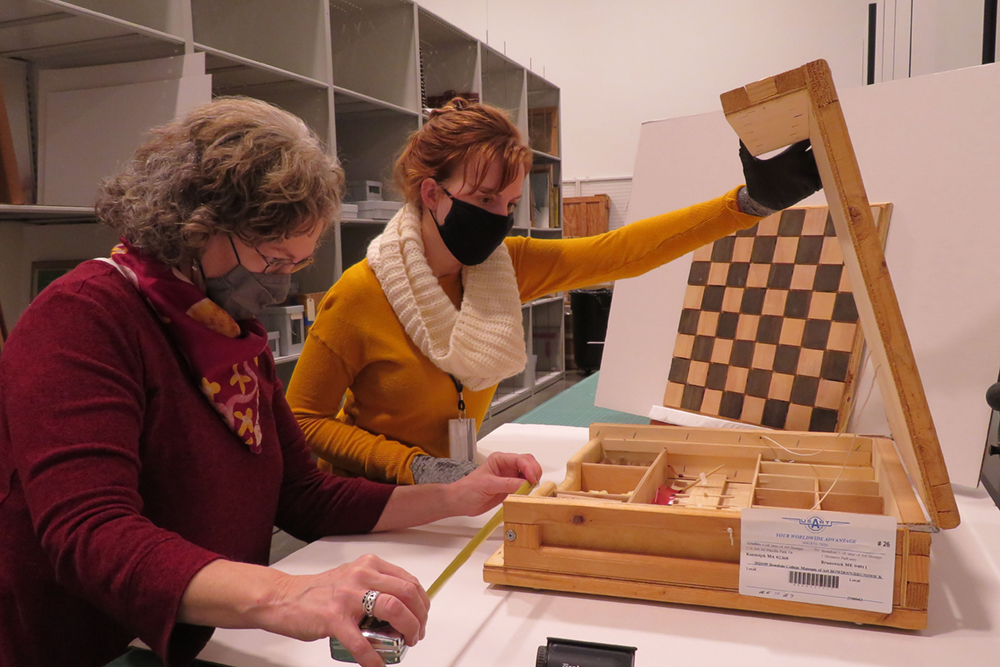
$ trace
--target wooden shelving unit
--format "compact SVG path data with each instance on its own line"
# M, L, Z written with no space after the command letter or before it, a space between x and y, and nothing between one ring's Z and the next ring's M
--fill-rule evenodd
M407 137L425 123L428 102L455 93L474 93L479 99L507 110L525 137L532 137L535 164L551 173L550 185L534 196L558 207L560 171L558 123L559 89L533 72L409 0L153 0L5 0L0 6L0 57L25 62L29 84L40 70L135 62L185 54L205 54L205 73L212 76L212 95L247 95L279 105L302 118L341 160L349 180L374 180L389 185L393 161ZM383 229L384 220L342 220L320 248L316 264L295 277L302 292L324 292L338 279L344 269L362 258L368 242ZM525 333L530 362L524 373L501 384L493 408L496 412L562 376L564 366L549 364L550 351L547 347L540 366L531 363L557 323L552 299L524 306ZM76 206L0 205L0 234L34 236L40 225L58 224L60 236L100 236L89 201ZM543 221L532 215L532 178L526 179L513 234L543 238L561 237L560 211ZM21 267L40 256L9 261L0 247L0 290L0 295L15 302L8 312L9 325L28 303ZM38 151L37 118L32 118L32 146ZM546 132L538 130L539 119L547 119ZM282 368L291 370L293 359L283 359ZM20 225L26 231L12 232L10 225ZM544 336L533 328L543 322ZM18 240L20 247L39 245ZM72 240L63 254L72 253ZM399 197L387 191L386 199Z

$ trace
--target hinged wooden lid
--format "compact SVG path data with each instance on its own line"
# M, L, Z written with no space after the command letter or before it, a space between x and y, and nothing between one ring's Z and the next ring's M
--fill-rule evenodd
M752 154L759 155L810 138L852 287L862 326L886 408L888 422L903 461L930 516L931 523L942 528L955 528L960 521L946 466L871 213L868 199L827 62L818 59L801 67L723 94L720 99L727 119Z

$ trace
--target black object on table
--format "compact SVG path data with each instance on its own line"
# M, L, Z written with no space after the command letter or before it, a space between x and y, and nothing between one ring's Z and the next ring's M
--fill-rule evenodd
M582 667L633 667L636 648L618 645L604 644L549 637L546 645L538 648L536 659L536 667L563 667L567 665Z

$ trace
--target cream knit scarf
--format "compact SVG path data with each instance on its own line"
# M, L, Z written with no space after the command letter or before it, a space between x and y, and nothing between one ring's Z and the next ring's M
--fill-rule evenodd
M485 389L525 370L526 357L519 291L511 259L505 244L501 244L483 264L463 268L464 295L460 309L456 309L434 276L425 258L420 226L420 217L415 207L407 203L387 225L385 231L371 242L367 252L367 259L396 315L413 343L440 369L456 377L471 390Z

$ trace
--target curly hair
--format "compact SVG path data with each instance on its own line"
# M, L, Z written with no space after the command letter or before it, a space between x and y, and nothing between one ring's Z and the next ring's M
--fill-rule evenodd
M527 175L532 165L532 152L523 142L520 132L503 111L488 104L474 103L456 96L440 110L434 110L424 126L412 134L396 162L394 169L394 183L408 202L421 207L420 185L427 177L441 182L454 175L457 169L475 169L472 179L474 188L479 190L486 176L486 166L499 159L503 167L501 181L496 190L501 191L513 182L522 168Z
M151 138L139 148L119 173L102 182L96 205L97 218L131 243L170 266L198 258L207 239L218 232L234 235L251 245L283 239L330 224L338 214L343 195L344 174L337 160L326 153L320 141L298 117L260 100L242 97L222 97L202 106L184 116L150 131Z

